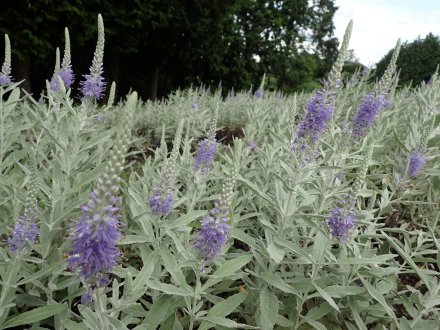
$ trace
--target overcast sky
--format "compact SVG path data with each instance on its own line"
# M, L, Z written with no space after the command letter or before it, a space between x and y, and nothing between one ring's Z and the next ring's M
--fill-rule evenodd
M349 48L355 50L356 57L360 59L360 62L366 65L377 63L389 50L393 48L398 38L403 42L415 40L418 36L425 37L430 31L435 35L440 35L440 0L336 0L336 6L339 7L334 18L335 28L336 26L335 34L341 41L348 21L353 18L354 24Z

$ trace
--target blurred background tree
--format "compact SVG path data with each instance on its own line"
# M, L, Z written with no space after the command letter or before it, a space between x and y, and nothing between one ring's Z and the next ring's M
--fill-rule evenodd
M343 67L342 78L344 80L348 80L355 72L359 71L363 71L367 69L366 65L361 64L358 58L356 57L355 52L353 49L349 49L348 52L346 60Z
M323 79L336 55L338 42L333 36L333 17L336 10L333 0L304 0L286 1L264 0L123 0L68 1L64 0L15 0L3 5L0 14L0 32L9 34L13 51L13 74L16 80L27 79L23 86L36 95L45 87L45 80L50 78L53 72L56 46L64 46L64 26L69 28L71 38L73 67L76 74L76 87L91 63L96 40L96 19L98 12L103 15L106 32L106 49L104 57L104 73L107 80L117 82L119 94L123 95L131 88L136 90L145 98L154 98L165 95L172 90L202 83L216 87L220 81L224 89L242 90L258 85L264 72L271 77L271 87L287 92L314 86Z
M440 37L430 33L424 38L418 38L412 42L406 42L401 47L399 57L397 61L397 70L399 73L399 84L406 85L412 83L414 86L419 84L423 81L428 82L432 75L436 70L437 66L440 62ZM393 48L377 63L376 76L380 77L386 69L386 68L392 56Z

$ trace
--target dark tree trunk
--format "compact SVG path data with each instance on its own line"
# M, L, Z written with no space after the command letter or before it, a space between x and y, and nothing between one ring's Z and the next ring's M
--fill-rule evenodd
M13 75L14 81L19 82L17 81L25 80L21 85L21 87L29 93L31 93L31 61L29 57L26 58L22 60L19 60L15 61L15 66L13 61Z

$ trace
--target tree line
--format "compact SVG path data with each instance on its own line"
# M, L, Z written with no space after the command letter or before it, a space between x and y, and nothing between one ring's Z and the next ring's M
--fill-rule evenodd
M106 38L104 61L104 74L108 82L116 81L120 94L126 94L130 88L136 89L144 98L154 98L165 95L173 89L202 84L216 86L220 83L226 89L242 90L258 85L263 73L267 74L269 87L287 92L312 87L324 77L336 55L338 42L333 36L333 18L336 8L333 0L304 0L286 1L264 0L123 0L75 0L17 0L3 5L0 14L0 32L10 35L13 52L13 74L16 80L27 79L22 86L35 94L45 87L45 80L51 77L55 61L55 48L64 46L64 26L69 28L72 47L72 62L76 77L76 85L90 65L96 41L96 17L100 12L104 19Z
M73 67L76 77L73 89L77 89L79 82L90 66L96 42L96 17L99 12L104 18L106 37L104 64L104 76L108 82L116 81L120 95L124 95L132 88L138 91L141 97L153 99L166 95L174 89L203 84L217 87L219 83L227 90L232 89L239 90L257 87L264 73L267 77L267 87L289 93L299 90L310 90L316 88L325 76L336 56L338 41L333 35L334 29L333 18L337 8L333 0L297 0L293 1L261 0L104 0L17 0L4 3L0 14L0 33L7 33L11 39L13 54L13 75L16 81L24 79L23 87L37 96L45 86L45 80L52 76L55 60L55 48L64 44L64 26L69 28L71 38ZM440 62L440 38L429 33L425 38L403 44L397 64L400 84L427 82ZM381 77L388 63L393 49L377 65L376 76ZM348 60L344 70L349 74L362 67L359 63Z

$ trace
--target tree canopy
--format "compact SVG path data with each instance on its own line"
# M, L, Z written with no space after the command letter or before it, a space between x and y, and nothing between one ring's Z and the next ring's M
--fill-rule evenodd
M258 84L264 72L270 77L274 88L289 91L300 89L305 84L323 79L337 52L337 39L332 37L334 28L332 20L336 9L333 0L260 1L256 0L153 0L149 1L127 0L66 1L44 0L17 0L2 7L0 14L0 32L10 34L13 51L13 68L16 79L27 78L26 88L38 93L52 73L56 47L63 45L64 27L69 27L72 46L72 61L77 83L81 75L86 73L91 61L96 40L96 17L100 12L104 19L106 38L104 61L104 74L109 81L116 80L120 93L126 93L130 87L138 90L143 97L152 97L163 95L174 89L200 83L217 85L220 81L225 88L245 89Z
M399 71L399 83L404 84L408 84L412 82L414 85L418 85L423 81L428 82L430 78L440 63L440 38L430 33L424 38L418 38L412 42L406 42L401 47L399 57L397 61L397 71ZM392 48L377 64L376 74L379 78L385 71L387 66L391 58L393 52Z

